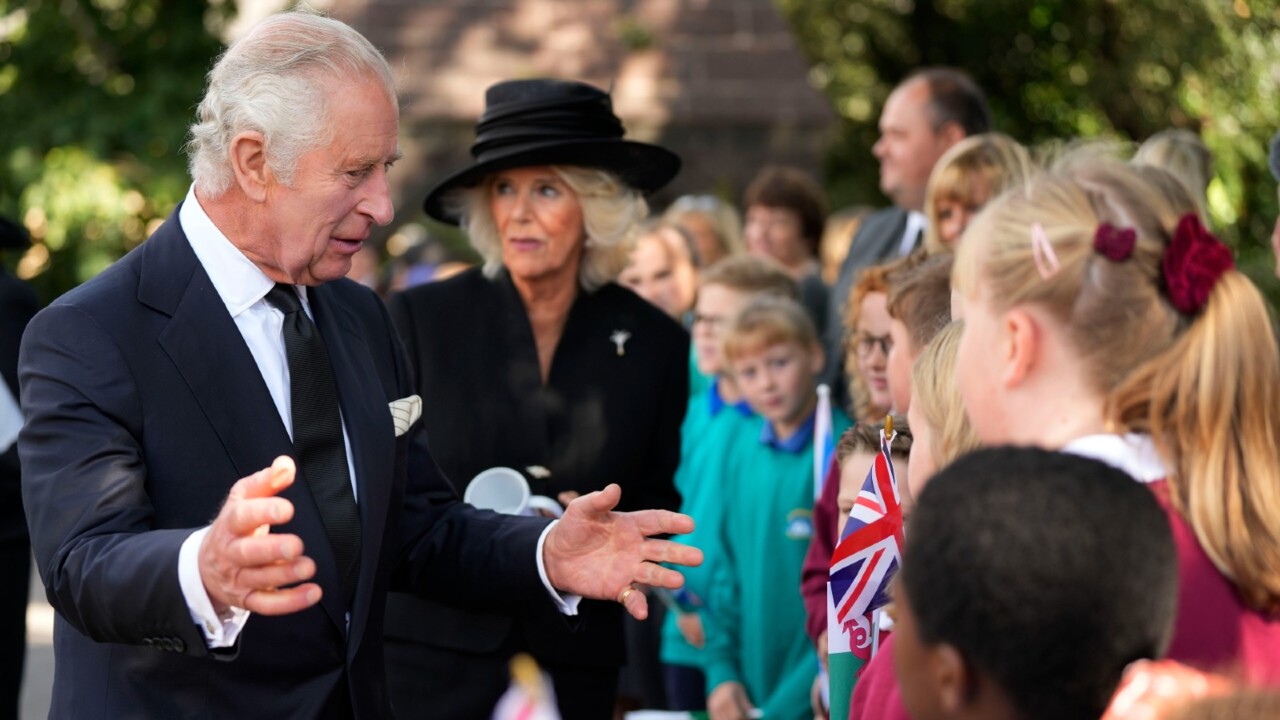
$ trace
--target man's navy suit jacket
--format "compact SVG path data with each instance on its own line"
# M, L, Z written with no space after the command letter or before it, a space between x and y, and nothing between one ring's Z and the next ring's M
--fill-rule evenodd
M56 667L51 718L315 718L342 682L348 682L356 718L390 717L383 676L382 625L385 594L393 587L472 607L501 609L532 597L546 598L533 555L545 521L502 517L463 506L428 454L420 423L397 439L387 403L413 393L403 354L387 313L374 293L343 279L311 289L312 310L329 352L352 450L362 534L360 574L347 625L333 554L303 474L281 494L296 507L293 520L275 530L299 535L318 567L316 579L325 592L319 605L289 616L251 615L234 649L210 652L183 599L177 573L179 546L192 531L212 522L233 484L294 449L249 349L179 226L176 212L149 240L96 278L62 297L33 320L23 342L19 369L26 422L20 441L24 495L38 568L57 616L55 632Z

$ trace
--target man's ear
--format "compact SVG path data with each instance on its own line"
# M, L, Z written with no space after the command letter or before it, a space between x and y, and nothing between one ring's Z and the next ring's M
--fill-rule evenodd
M262 202L266 199L267 188L272 175L266 161L265 138L259 131L245 131L235 136L230 143L230 156L232 169L235 176L236 183L243 193L253 201Z
M938 131L938 135L948 147L953 145L968 136L965 130L959 123L953 121L947 123Z
M1006 365L1000 379L1006 389L1014 388L1021 384L1037 363L1043 345L1042 329L1036 317L1023 309L1015 308L1006 312L1003 321L1000 356Z
M930 650L929 663L935 686L940 709L948 716L955 716L971 705L974 700L976 691L975 678L961 653L952 644L940 643Z

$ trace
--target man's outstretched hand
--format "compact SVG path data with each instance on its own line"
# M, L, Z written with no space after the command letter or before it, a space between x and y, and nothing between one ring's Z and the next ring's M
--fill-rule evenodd
M322 591L316 583L304 583L286 589L282 587L312 579L316 569L314 561L305 555L302 541L297 535L269 533L270 526L288 523L295 509L290 501L275 496L294 481L296 468L291 458L282 455L268 468L241 479L233 486L225 503L201 544L198 561L201 579L216 612L222 614L230 605L265 615L279 615L303 610L319 601Z
M604 489L579 497L569 504L562 519L548 533L543 549L543 560L551 585L559 590L590 598L621 602L631 615L640 620L647 618L648 608L644 593L633 589L633 583L674 589L683 585L683 576L677 571L662 567L659 563L693 566L702 563L702 552L695 548L649 537L654 535L690 533L695 525L687 515L662 510L647 510L625 513L613 511L622 496L618 484L611 484Z

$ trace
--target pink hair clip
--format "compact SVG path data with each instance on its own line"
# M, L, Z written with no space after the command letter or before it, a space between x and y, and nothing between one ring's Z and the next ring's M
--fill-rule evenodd
M1033 258L1041 278L1047 280L1058 272L1060 265L1050 241L1042 225L1037 222L1032 225L1031 232L1031 241Z

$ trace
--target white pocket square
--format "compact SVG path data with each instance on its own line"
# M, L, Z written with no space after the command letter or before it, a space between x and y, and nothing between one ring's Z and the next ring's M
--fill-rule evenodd
M422 399L416 394L389 403L389 407L395 428L395 436L399 437L406 433L411 425L420 418L422 411Z

